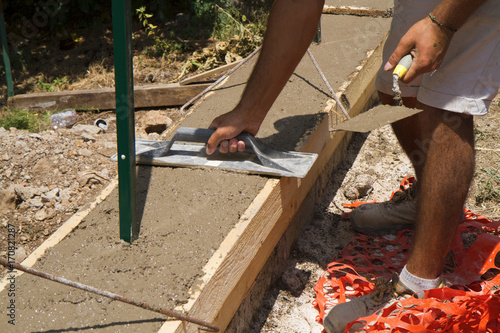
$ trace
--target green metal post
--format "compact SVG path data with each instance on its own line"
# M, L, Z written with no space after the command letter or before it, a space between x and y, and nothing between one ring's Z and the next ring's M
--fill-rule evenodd
M0 36L2 47L2 53L4 65L6 76L7 87L8 93L8 97L13 97L14 95L12 76L11 67L8 48L8 44L5 25L2 0L0 0Z
M138 226L136 214L136 172L134 119L133 77L131 39L131 5L130 0L112 0L113 35L115 74L116 107L117 129L119 197L120 238L126 242L130 242L138 236Z

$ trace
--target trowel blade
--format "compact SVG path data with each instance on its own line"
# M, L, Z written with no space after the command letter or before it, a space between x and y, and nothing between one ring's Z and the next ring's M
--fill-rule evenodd
M336 131L340 130L366 133L388 124L390 124L418 113L422 111L421 109L415 109L402 106L379 105L371 109L339 124L334 125L331 129L331 131Z

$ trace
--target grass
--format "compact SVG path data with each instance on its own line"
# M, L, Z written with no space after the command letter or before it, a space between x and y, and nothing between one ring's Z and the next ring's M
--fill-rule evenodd
M50 129L50 112L37 113L24 110L12 109L4 109L0 111L0 126L8 130L9 128L14 127L20 130L28 130L29 132L36 133L46 130Z

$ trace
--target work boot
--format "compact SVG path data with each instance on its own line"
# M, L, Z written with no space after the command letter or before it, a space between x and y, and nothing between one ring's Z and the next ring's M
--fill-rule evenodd
M390 200L382 203L369 203L360 205L351 212L349 217L352 227L357 231L361 233L374 236L387 234L414 227L417 217L417 203L415 183L411 187L395 192Z
M324 327L327 333L343 333L349 323L363 317L369 316L382 309L389 307L394 303L410 297L414 293L399 280L399 275L395 272L391 281L387 281L383 279L377 279L374 291L371 293L334 306L326 315L323 320ZM357 322L350 328L349 332L355 332L365 325Z

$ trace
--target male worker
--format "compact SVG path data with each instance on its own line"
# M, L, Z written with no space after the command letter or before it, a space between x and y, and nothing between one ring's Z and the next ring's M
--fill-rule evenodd
M393 23L384 51L384 65L379 73L376 85L382 103L392 103L392 69L405 54L411 53L414 58L412 66L403 80L402 93L405 105L424 109L421 113L393 124L393 129L405 151L413 163L418 181L415 201L392 202L362 205L350 214L354 229L370 233L377 233L394 230L416 222L413 247L407 263L400 274L395 276L392 281L394 292L388 293L379 305L369 294L336 306L325 316L324 323L327 332L343 332L347 324L361 317L367 316L407 295L439 286L446 255L451 245L462 211L474 169L473 115L484 115L500 84L500 0L396 0ZM268 26L261 54L239 103L233 110L215 119L210 127L216 130L207 144L207 153L212 154L218 145L221 152L244 151L244 143L234 138L243 130L256 135L265 116L315 36L324 0L276 0L269 17Z

